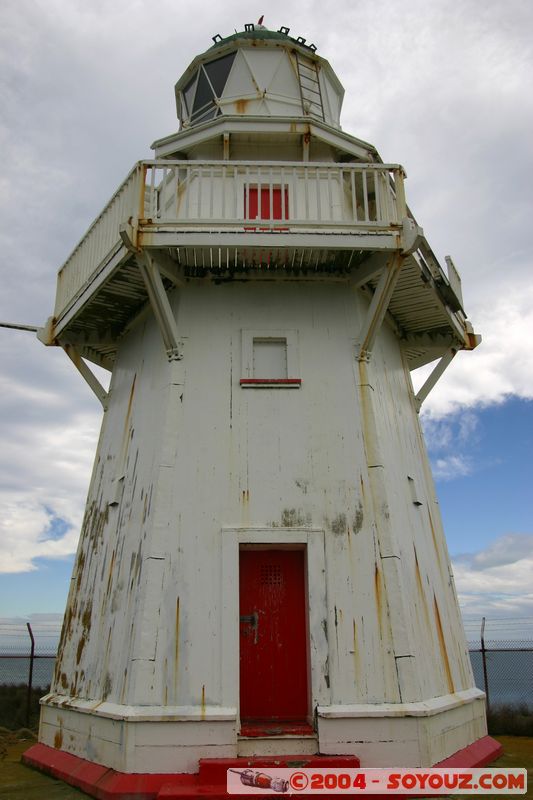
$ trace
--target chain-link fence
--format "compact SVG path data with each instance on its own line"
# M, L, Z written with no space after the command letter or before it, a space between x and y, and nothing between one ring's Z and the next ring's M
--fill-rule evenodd
M529 714L533 714L533 619L481 620L465 620L465 627L476 685L486 693L488 711L504 708L520 708ZM37 713L36 699L48 689L52 678L61 626L55 624L32 626L29 622L18 625L0 624L0 725L7 725L10 713L27 726ZM14 695L18 698L12 711L6 710L9 703L13 704Z
M504 707L520 708L533 714L533 619L513 619L489 620L482 618L481 623L464 623L469 643L470 656L476 685L485 692L488 711L496 711Z
M38 713L38 698L46 692L52 679L61 627L56 624L32 626L29 622L19 624L0 624L0 725L11 728L25 726L30 727Z

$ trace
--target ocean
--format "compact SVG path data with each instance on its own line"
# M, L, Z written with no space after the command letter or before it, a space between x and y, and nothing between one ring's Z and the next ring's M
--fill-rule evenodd
M489 690L491 707L502 705L526 705L533 712L533 649L526 651L514 651L510 650L490 651L486 653ZM0 655L0 684L7 685L27 684L29 671L29 658L16 658ZM34 658L33 678L32 685L45 691L50 684L55 664L55 656L41 657ZM483 670L481 652L471 650L470 654L476 685L484 691Z

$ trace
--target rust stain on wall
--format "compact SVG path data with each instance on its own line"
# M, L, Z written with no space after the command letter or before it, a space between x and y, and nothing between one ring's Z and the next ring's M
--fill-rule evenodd
M420 598L423 610L428 633L431 629L429 614L426 598L424 591L417 555L416 547L413 545L414 549L416 582L418 591Z
M375 566L374 581L374 587L376 607L379 625L381 630L382 606L381 576L378 566L376 562Z
M81 659L82 653L85 646L85 638L82 634L78 642L78 644L76 654L76 663L79 664Z
M440 568L442 572L442 567L440 553L437 541L436 534L432 517L432 516L430 511L428 507L428 515L431 532L435 551L437 559L439 566L439 570Z
M241 114L247 113L246 112L246 110L249 103L248 99L241 98L241 99L235 101L235 107L236 113Z
M108 579L106 589L106 595L108 596L109 594L112 580L116 554L115 550L113 550L110 563L108 575Z
M81 617L82 630L80 636L77 647L76 660L76 664L80 663L82 653L85 646L86 640L91 627L92 607L92 601L90 600L85 607L85 608Z
M71 683L70 692L71 696L75 697L77 696L78 678L79 674L77 669L74 674L74 677L72 682Z
M93 501L85 514L80 539L88 538L90 544L96 550L102 537L104 528L109 519L109 513L107 503L103 511L101 510L96 501Z
M82 550L79 555L76 566L76 588L79 592L81 584L83 574L83 570L85 563L86 559L85 552Z
M446 647L444 635L442 627L440 614L435 594L434 595L434 609L436 626L442 659L444 665L449 693L455 693L455 689L451 671L450 664Z
M88 632L90 628L91 623L92 611L92 602L91 600L87 603L82 615L81 620L84 631Z
M205 704L205 685L202 686L201 703L201 720L205 720L206 709Z
M61 725L61 721L59 730L55 732L54 739L54 748L56 749L60 749L62 745L63 741L63 733Z

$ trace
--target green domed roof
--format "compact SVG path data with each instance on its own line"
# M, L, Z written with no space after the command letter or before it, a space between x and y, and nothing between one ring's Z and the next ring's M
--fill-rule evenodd
M233 41L245 39L254 40L273 40L290 41L300 46L313 51L317 49L314 45L310 46L305 44L305 40L302 36L299 40L288 35L288 29L281 29L278 31L269 30L263 27L254 26L253 30L245 30L240 32L236 32L229 36L224 38L220 37L210 49L212 50L225 45Z

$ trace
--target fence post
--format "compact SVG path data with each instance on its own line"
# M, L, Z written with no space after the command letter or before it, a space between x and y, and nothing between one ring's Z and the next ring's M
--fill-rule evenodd
M484 636L485 624L485 616L482 619L480 639L481 643L481 649L483 669L484 683L485 692L486 696L486 702L487 712L490 712L490 701L488 679L486 656L486 652Z
M30 724L31 701L34 657L35 642L30 623L26 623L31 642L30 660L28 682L27 700L26 719L26 724L28 728Z

